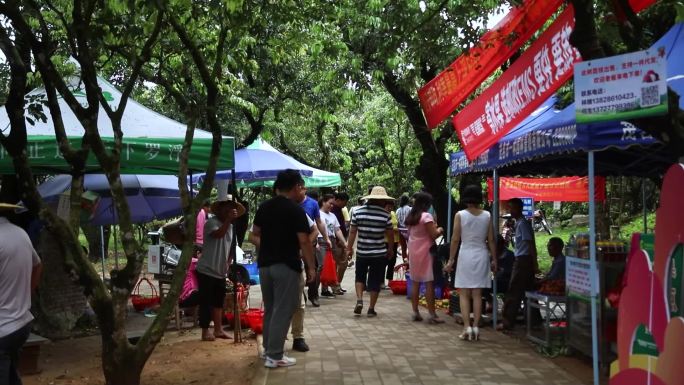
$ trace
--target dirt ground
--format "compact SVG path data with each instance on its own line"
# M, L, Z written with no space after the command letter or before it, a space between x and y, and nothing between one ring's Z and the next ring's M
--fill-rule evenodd
M195 384L210 385L227 384L246 385L251 383L257 359L256 338L245 338L242 344L234 344L232 340L219 340L212 342L200 342L200 330L195 328L184 332L168 331L151 356L143 371L141 383L147 385L156 385ZM105 384L101 368L101 356L99 335L50 343L42 346L39 362L41 373L33 375L24 375L22 379L25 385L86 385Z

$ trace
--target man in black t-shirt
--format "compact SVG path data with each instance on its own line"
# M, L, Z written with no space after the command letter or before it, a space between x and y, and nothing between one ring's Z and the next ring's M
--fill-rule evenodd
M261 204L256 213L250 238L257 248L260 280L265 313L264 318L263 343L266 367L272 368L296 365L296 360L283 354L285 341L294 312L299 305L301 296L300 279L302 269L307 266L306 273L307 283L315 277L313 249L308 237L310 229L304 210L294 202L302 201L305 191L304 182L300 174L294 170L286 170L278 174L275 184L277 188L277 196Z

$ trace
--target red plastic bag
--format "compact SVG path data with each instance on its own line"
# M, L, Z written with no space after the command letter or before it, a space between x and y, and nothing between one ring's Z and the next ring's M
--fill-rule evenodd
M338 283L336 272L336 264L333 257L332 250L328 249L325 256L323 263L323 268L320 277L320 281L322 286L336 286Z

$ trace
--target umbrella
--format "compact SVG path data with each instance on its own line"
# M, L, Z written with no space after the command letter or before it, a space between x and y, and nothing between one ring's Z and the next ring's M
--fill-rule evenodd
M262 139L258 137L253 143L245 148L241 149L235 151L235 177L238 183L246 183L270 180L275 180L278 173L286 169L294 169L299 171L301 175L307 177L313 175L313 169L300 163L293 158L278 151L273 147ZM220 171L216 173L215 179L220 180L230 179L231 176L230 171ZM193 183L202 183L206 174L198 174L193 176Z
M132 223L144 223L157 219L164 219L174 217L182 214L182 210L177 177L170 175L121 175L121 179L130 210ZM94 215L89 223L93 225L109 225L119 223L112 198L109 183L105 175L101 174L85 174L84 179L84 191L90 191L99 195L99 201ZM38 186L39 193L50 206L57 207L61 194L69 190L71 186L71 175L59 175Z

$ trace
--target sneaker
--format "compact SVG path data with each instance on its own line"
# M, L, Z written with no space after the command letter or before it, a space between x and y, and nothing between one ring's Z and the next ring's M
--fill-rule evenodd
M333 294L338 295L344 295L345 293L345 292L338 288L333 291Z
M310 350L308 345L306 343L304 338L295 338L293 341L292 348L293 350L301 352L306 352Z
M320 295L323 297L334 298L335 298L335 295L331 292L328 290L324 290L326 291L322 291Z
M311 303L314 307L320 307L320 304L318 298L311 298L309 299Z
M363 306L363 303L361 302L357 302L354 309L354 314L359 315L361 314Z
M367 312L367 316L370 317L376 317L377 315L377 314L373 308L369 308Z
M340 287L340 288L338 289L344 293L348 292L347 291L346 289Z
M283 355L283 357L282 358L278 360L268 357L265 358L264 366L268 368L287 367L292 366L296 364L296 359Z

